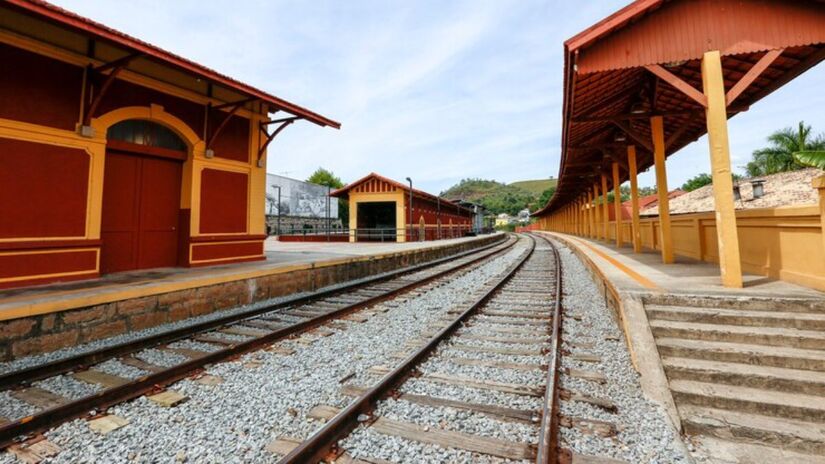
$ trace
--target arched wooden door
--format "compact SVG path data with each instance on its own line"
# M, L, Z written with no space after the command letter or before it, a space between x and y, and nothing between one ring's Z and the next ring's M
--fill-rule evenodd
M112 126L107 133L107 150L105 164L101 235L102 242L101 261L101 273L108 273L129 270L176 266L178 257L178 224L179 220L182 165L187 156L187 146L178 136L168 129L155 123L141 120L127 120Z

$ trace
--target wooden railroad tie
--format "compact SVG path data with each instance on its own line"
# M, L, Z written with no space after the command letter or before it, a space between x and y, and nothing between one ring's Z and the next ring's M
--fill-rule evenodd
M467 377L437 373L429 373L419 376L420 379L433 382L467 387L472 388L492 390L512 394L539 397L544 397L544 388L487 380L475 379ZM384 375L391 370L385 366L374 366L368 369L368 372L378 375Z
M514 460L535 459L536 455L536 447L530 444L522 443L515 443L511 441L484 437L480 437L464 433L417 425L412 423L388 419L383 417L379 417L369 426L376 432L387 435L391 435L418 442L437 445L446 448L452 448ZM334 417L341 410L331 406L317 406L309 412L308 417L325 421Z
M460 401L442 398L415 394L403 393L398 396L398 399L425 406L440 407L447 407L471 411L493 417L527 423L536 423L540 420L541 412L539 411L524 410L493 405ZM356 397L361 395L366 392L369 388L350 385L342 386L341 394Z
M130 423L127 419L114 415L104 415L90 420L89 419L88 424L91 430L102 435L105 435L113 431L124 427Z
M90 369L89 370L77 372L71 375L76 379L88 383L101 385L107 388L117 387L126 383L130 382L130 379Z
M37 464L46 459L57 455L61 450L58 446L51 442L41 436L36 440L20 444L16 444L9 447L9 451L17 457L21 461L27 464Z
M40 409L48 409L52 407L67 403L69 399L41 388L37 387L28 387L18 390L13 390L9 392L11 396Z

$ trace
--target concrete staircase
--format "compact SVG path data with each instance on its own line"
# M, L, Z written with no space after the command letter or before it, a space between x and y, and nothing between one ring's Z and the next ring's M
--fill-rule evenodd
M714 304L704 300L699 307L675 302L664 304L646 303L645 307L666 375L686 433L762 449L766 446L787 452L808 454L813 462L825 462L825 310L803 305L785 305L780 302L764 301L760 304L727 301Z

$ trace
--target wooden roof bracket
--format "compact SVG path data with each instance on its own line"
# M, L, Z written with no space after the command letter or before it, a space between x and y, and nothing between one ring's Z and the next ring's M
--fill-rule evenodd
M675 88L705 108L708 106L706 96L701 92L677 76L660 65L656 64L644 65L645 69L646 69L668 83Z
M89 91L86 93L92 98L84 108L81 129L81 134L89 137L93 136L90 126L90 122L103 98L119 73L132 61L142 55L142 53L133 53L108 63L95 67L89 66L89 75L95 74L100 75L105 71L110 70L109 74L105 74L105 79L96 94L92 95L91 88L91 82L88 83Z
M738 97L765 71L784 51L784 49L774 49L765 53L759 61L750 68L747 72L726 94L726 106L730 106L733 102Z
M268 146L281 131L301 117L295 116L273 120L263 121L260 123L259 127L265 136L266 140L264 144L259 148L257 160L257 166L263 168L262 157ZM267 130L267 126L271 124L281 124L270 134Z
M209 135L209 122L213 110L220 110L224 108L231 108L229 110L221 121L208 137L206 144L206 157L211 158L215 155L212 147L215 141L226 125L236 112L248 102L256 100L257 98L251 97L235 102L231 102L218 105L212 106L211 102L207 104L205 127L205 133Z

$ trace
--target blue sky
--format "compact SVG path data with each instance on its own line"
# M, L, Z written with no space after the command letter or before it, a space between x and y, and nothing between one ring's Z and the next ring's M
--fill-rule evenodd
M557 175L559 164L562 92L563 41L628 3L616 0L570 1L493 0L489 1L270 1L133 0L128 2L99 0L54 0L61 6L135 36L342 122L340 131L302 123L288 127L269 148L269 172L304 179L320 165L350 182L372 171L400 180L411 175L417 187L436 193L469 176L509 182ZM825 65L818 66L729 122L733 165L742 167L769 132L805 120L819 132L825 132ZM697 173L709 171L705 137L669 158L669 188L676 187ZM654 185L652 170L640 177L640 185Z

